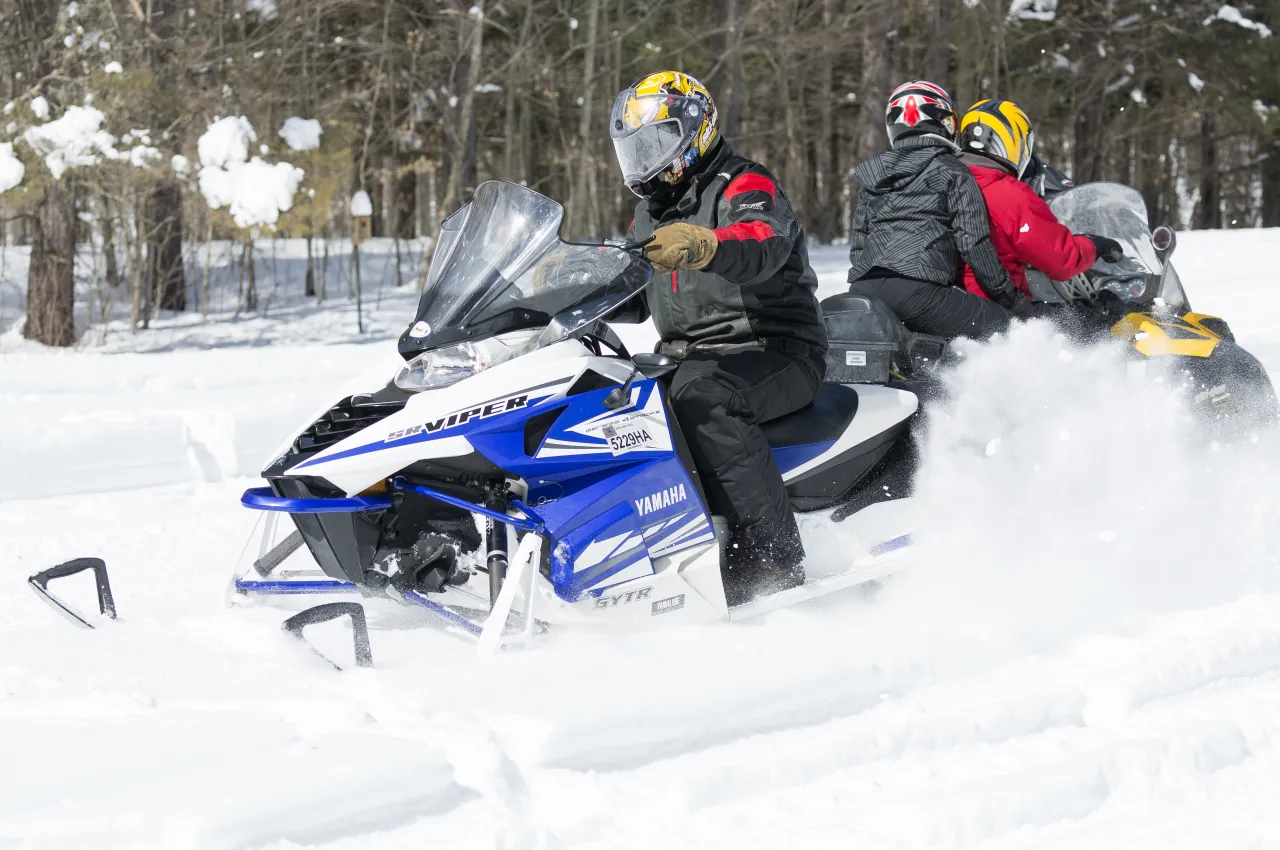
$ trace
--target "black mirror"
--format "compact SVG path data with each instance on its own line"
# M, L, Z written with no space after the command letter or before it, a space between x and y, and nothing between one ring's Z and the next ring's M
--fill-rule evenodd
M660 377L674 371L678 367L679 363L671 358L661 354L651 353L637 353L632 358L637 370L647 378L651 379Z
M1162 259L1171 254L1176 246L1176 235L1174 230L1168 226L1161 226L1153 230L1151 236L1153 245Z

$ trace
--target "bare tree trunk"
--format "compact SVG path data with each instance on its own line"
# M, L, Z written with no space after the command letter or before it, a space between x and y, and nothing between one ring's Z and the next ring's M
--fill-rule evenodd
M718 31L713 37L711 48L717 59L713 75L704 80L710 87L719 109L719 128L726 138L732 139L739 135L743 103L741 57L739 46L741 41L739 0L714 0L710 7L715 19L720 23Z
M306 297L315 297L316 293L312 228L309 228L305 241L306 249L305 290Z
M517 100L518 82L527 79L529 64L525 58L529 43L534 13L533 0L526 0L518 43L511 61L511 71L508 75L505 92L506 110L504 118L504 133L505 141L503 165L505 178L518 182L527 182L529 178L524 152L530 140L523 134L528 130L519 116L524 108L523 97Z
M27 313L24 336L48 345L70 346L75 344L74 303L75 205L74 190L66 183L54 181L47 185L36 209L28 276ZM52 64L48 49L61 6L56 0L16 0L16 21L7 33L16 62L37 81L51 74ZM14 78L13 69L6 67L4 77ZM45 93L56 94L52 80Z
M405 157L397 157L392 183L392 234L399 239L414 239L417 175L409 162L401 161Z
M186 309L185 271L182 255L182 196L180 184L170 179L162 179L154 184L147 205L147 264L145 282L160 310L182 311ZM148 41L150 63L155 81L154 95L150 104L157 112L151 117L159 128L176 126L175 115L178 101L176 76L169 67L164 47ZM174 36L178 21L178 3L174 0L147 0L146 5L148 26L155 35L166 43ZM181 138L172 139L172 154L181 150Z
M155 295L159 309L181 311L186 309L185 271L182 256L181 190L175 182L166 180L154 184L147 206L147 262L145 284Z
M861 87L859 93L860 108L858 116L857 157L863 161L888 147L884 124L885 106L890 89L890 56L889 35L898 28L902 5L894 0L872 0L863 11Z
M804 105L801 99L803 95L803 81L797 81L793 88L790 72L789 63L784 55L777 75L783 107L785 149L784 153L785 171L784 177L789 187L789 195L797 209L804 209L807 201L803 176L803 166L801 151L799 116L804 115Z
M951 86L951 74L952 56L950 40L951 30L951 13L954 0L930 0L928 12L928 41L931 49L925 51L924 71L927 79L943 87L954 96Z
M142 231L141 215L138 209L137 196L134 192L131 197L132 218L134 226L132 230L132 239L129 239L132 257L130 268L131 333L136 333L140 326L149 327L149 313L145 310L144 299L144 249L145 235Z
M52 346L73 346L76 341L74 314L75 201L72 189L64 182L54 181L48 184L35 212L36 225L29 268L26 323L23 337Z
M1221 202L1221 175L1218 168L1215 120L1207 109L1201 112L1200 125L1199 198L1193 217L1193 228L1198 229L1217 229L1222 227Z
M326 224L325 232L322 236L322 254L320 274L316 297L317 297L317 304L323 304L326 296L327 280L327 274L329 262L329 247L328 228Z
M600 0L587 0L587 41L584 53L583 78L583 99L579 118L578 137L578 149L579 153L571 213L572 224L569 231L580 237L596 237L599 231L597 211L598 207L596 195L596 158L593 154L597 140L592 128L595 123L594 104L597 77L596 54L596 42L598 37Z
M475 88L479 84L483 54L484 8L482 0L473 5L467 17L473 20L468 64L462 96L458 127L458 144L445 193L445 208L451 212L461 203L474 187L476 178L477 137L474 107L475 103Z
M1267 145L1261 167L1262 197L1261 223L1263 227L1280 227L1280 140L1271 140Z
M116 252L114 226L111 204L107 196L103 194L99 196L99 226L103 249L106 279L109 287L113 290L117 289L121 283Z
M206 258L203 271L203 285L201 295L201 314L203 318L207 318L209 306L210 282L212 258L213 226L211 220L206 227Z
M819 241L828 242L835 238L837 232L838 212L834 196L840 182L837 172L834 151L834 71L835 49L828 49L823 55L819 87L819 127L814 149L815 157L814 182L816 214L812 221L813 233ZM830 31L834 21L836 9L836 0L823 0L822 20L824 31Z
M256 272L256 265L254 257L254 246L251 231L245 231L244 256L246 279L246 284L244 292L244 311L251 313L257 309Z

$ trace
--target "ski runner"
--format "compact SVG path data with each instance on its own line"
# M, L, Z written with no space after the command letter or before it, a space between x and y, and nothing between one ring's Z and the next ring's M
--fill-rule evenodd
M862 185L852 227L849 277L851 294L879 298L911 331L951 338L962 336L980 338L1005 329L1014 315L1029 315L1031 303L1013 286L990 241L984 200L970 172L958 161L955 140L957 117L951 98L943 88L926 80L904 83L892 92L886 110L886 129L892 149L856 166L854 173ZM987 298L977 298L956 285L962 257L972 268Z
M1015 286L1030 297L1025 267L1029 263L1056 281L1065 281L1091 267L1099 256L1114 263L1123 256L1119 242L1105 236L1075 235L1056 219L1046 202L1022 180L1031 161L1034 137L1027 114L1010 100L983 100L973 105L962 118L959 144L962 151L960 159L974 175L986 202L992 244ZM967 292L982 298L987 298L971 265L965 264L964 285Z
M825 373L826 336L815 294L817 279L809 264L804 231L775 177L764 167L735 153L717 131L717 110L708 91L693 77L671 70L643 77L619 95L612 111L610 130L625 184L639 197L630 236L641 243L658 277L648 288L640 320L651 314L662 340L657 350L681 362L671 381L670 399L714 511L724 516L732 527L724 574L728 604L802 584L804 551L783 479L759 424L810 405Z

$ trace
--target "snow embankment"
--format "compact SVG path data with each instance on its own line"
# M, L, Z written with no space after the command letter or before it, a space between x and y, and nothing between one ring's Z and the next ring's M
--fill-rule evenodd
M5 355L0 373L0 402L7 411L22 411L0 428L0 457L4 458L5 475L0 476L0 500L78 493L114 491L153 486L256 476L276 447L347 392L380 388L391 378L399 361L394 352L365 344L317 348L244 347L210 351L178 351L162 355L48 355L24 353Z

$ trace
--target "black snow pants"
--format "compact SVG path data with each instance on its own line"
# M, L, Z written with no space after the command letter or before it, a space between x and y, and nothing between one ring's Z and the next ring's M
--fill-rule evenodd
M850 295L878 297L903 323L910 331L948 338L965 337L982 339L1007 329L1014 315L1010 311L987 299L971 294L962 288L898 277L867 277L850 284Z
M804 557L789 499L779 470L759 424L789 414L810 404L818 391L826 367L823 357L802 344L790 343L784 351L777 348L721 353L691 351L675 371L670 388L671 404L689 446L713 512L724 515L740 541L781 568L798 565Z

